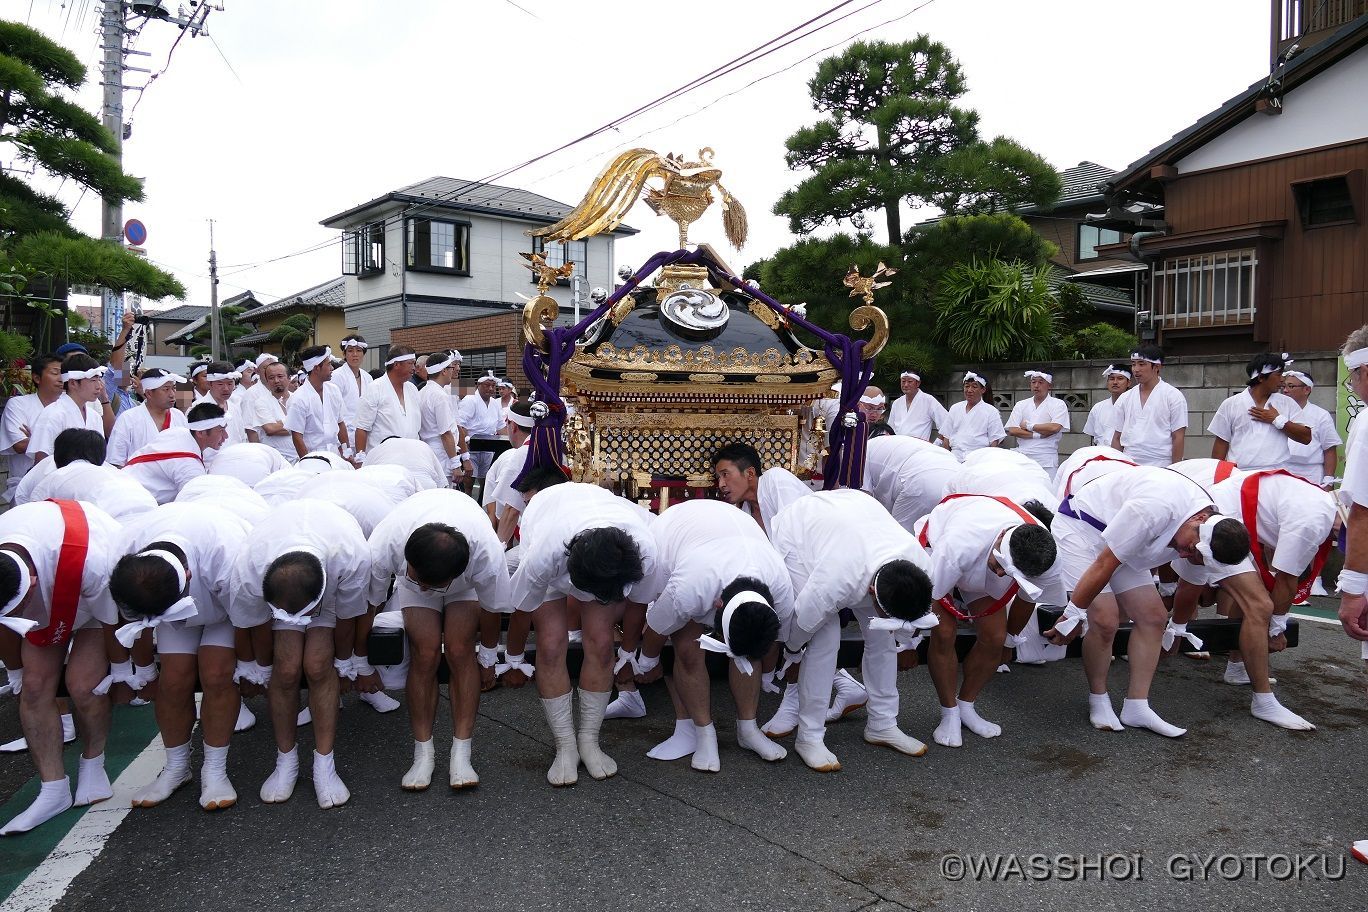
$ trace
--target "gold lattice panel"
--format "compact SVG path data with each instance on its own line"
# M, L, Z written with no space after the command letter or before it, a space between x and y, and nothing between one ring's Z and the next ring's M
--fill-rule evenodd
M765 467L777 465L794 471L798 452L799 420L797 415L773 414L737 414L729 415L641 412L621 413L598 411L594 417L594 453L598 464L619 471L638 471L663 476L711 475L711 456L720 447L739 440L757 448Z

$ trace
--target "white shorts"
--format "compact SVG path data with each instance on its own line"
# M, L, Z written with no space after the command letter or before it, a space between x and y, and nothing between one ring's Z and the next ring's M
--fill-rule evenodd
M1085 522L1060 514L1056 514L1051 530L1056 540L1058 555L1057 565L1066 591L1072 593L1082 576L1107 546L1097 530ZM1109 582L1101 591L1105 593L1122 593L1147 586L1154 587L1153 578L1150 569L1138 570L1122 563L1113 574Z
M510 575L516 572L520 559L520 544L517 544L505 551L505 558L507 569Z
M235 647L235 629L229 620L207 625L189 626L185 620L157 626L154 633L158 654L195 655L202 646L222 647L231 649Z
M387 610L398 611L408 608L425 608L442 613L447 605L457 602L479 602L478 596L474 587L453 587L451 592L432 591L424 592L415 590L403 585L396 585L387 606Z

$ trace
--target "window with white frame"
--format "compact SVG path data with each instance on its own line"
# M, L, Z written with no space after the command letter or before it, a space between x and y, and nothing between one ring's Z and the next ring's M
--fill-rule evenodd
M1255 283L1258 262L1255 249L1242 249L1168 258L1152 267L1152 308L1154 321L1167 328L1195 327L1253 323L1255 311Z
M469 275L469 241L470 223L426 218L411 218L406 221L407 249L407 268L416 271L430 271Z
M542 237L534 237L533 242L533 252L542 254L548 266L556 269L568 262L574 263L574 275L586 276L587 268L587 240L547 243ZM562 279L559 284L569 284L569 279ZM534 274L532 280L535 284L536 278Z

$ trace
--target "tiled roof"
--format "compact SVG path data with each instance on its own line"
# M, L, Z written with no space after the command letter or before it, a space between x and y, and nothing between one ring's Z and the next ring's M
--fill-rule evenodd
M1073 167L1060 172L1062 188L1060 196L1054 207L1068 205L1072 202L1097 197L1099 193L1098 186L1117 172L1113 169L1088 161L1084 161Z
M194 305L180 305L169 309L160 311L145 311L146 316L155 322L191 322L206 316L210 310L208 306Z
M198 331L203 329L207 326L209 309L206 306L204 315L199 317L163 339L163 343L176 344L185 342Z
M285 296L276 301L243 313L237 318L238 322L257 323L262 316L295 308L311 309L343 309L345 300L345 279L341 276L297 293Z

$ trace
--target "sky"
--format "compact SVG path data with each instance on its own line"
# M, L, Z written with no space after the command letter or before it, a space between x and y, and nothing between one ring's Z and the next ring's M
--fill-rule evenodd
M321 219L432 175L481 180L575 140L833 8L841 0L692 0L687 4L560 0L225 0L208 17L208 37L185 37L167 58L179 30L169 23L148 22L133 45L149 54L127 60L157 74L147 89L124 96L133 135L124 145L124 170L145 179L146 200L124 209L147 226L149 259L178 276L189 292L186 303L209 304L209 219L213 219L222 299L248 289L268 303L340 275L339 234L319 226ZM959 104L978 110L983 138L1007 135L1064 169L1087 159L1119 170L1267 73L1269 12L1266 0L1147 0L1143 4L1088 0L854 0L819 21L830 25L706 85L497 181L573 205L615 153L637 146L690 155L711 146L726 185L748 210L752 234L743 252L727 251L716 206L693 227L690 240L714 242L736 270L796 240L771 206L802 178L783 162L785 138L817 119L805 87L819 62L855 40L903 41L924 33L950 47L971 87ZM3 0L1 15L26 22L73 50L90 69L90 80L75 100L95 112L100 105L98 0ZM627 220L642 233L617 245L619 263L637 266L656 251L676 247L673 224L638 203ZM100 200L70 184L45 186L72 207L78 228L99 234ZM126 85L143 86L149 74L129 72ZM839 283L845 264L833 265L833 283Z

